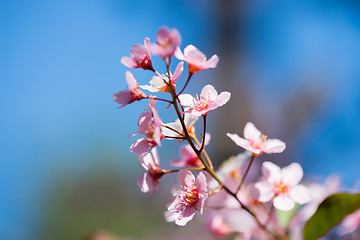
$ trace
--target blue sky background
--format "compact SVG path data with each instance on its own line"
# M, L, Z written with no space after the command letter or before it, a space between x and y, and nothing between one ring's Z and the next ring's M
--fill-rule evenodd
M121 176L130 171L129 180L132 184L140 172L135 156L127 151L135 139L128 139L128 135L136 131L136 120L147 103L138 103L118 111L112 99L112 93L126 88L124 77L126 69L120 62L121 56L129 56L130 47L148 37L154 42L157 29L163 25L178 28L183 38L182 48L191 43L200 48L208 56L219 52L215 36L215 1L135 1L1 1L0 6L0 104L2 112L0 122L0 239L32 239L36 231L43 224L42 213L48 192L56 186L57 179L75 175L81 175L104 164L112 165ZM290 158L301 162L307 176L325 176L335 172L341 176L345 186L350 187L358 180L360 137L360 67L360 6L354 1L335 1L249 1L243 5L246 9L243 19L244 49L241 53L246 62L239 69L256 78L251 87L252 105L256 113L278 123L273 135L280 132L283 110L298 90L321 97L321 103L292 142ZM199 91L213 72L204 72L192 86ZM144 85L151 77L150 73L134 70L135 77ZM105 152L124 161L102 162L101 156ZM241 134L243 125L233 131ZM164 153L165 158L170 157L172 153ZM162 64L155 57L154 64ZM172 121L169 116L163 122ZM177 148L164 144L173 150Z

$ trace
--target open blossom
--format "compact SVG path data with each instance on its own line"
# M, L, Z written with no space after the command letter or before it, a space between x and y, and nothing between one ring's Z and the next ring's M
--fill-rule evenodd
M137 133L133 134L132 136L139 134L145 135L145 137L137 140L131 145L130 149L132 153L142 154L146 153L151 149L156 146L160 146L162 138L161 129L161 120L158 114L155 106L157 101L153 99L149 99L149 106L150 112L143 112L140 116L138 123L139 129L138 127Z
M149 81L150 85L141 85L140 87L151 92L162 92L162 91L166 92L170 92L169 86L164 82L164 78L167 82L168 81L166 76L161 77L157 76L155 76ZM174 72L175 73L170 76L170 83L172 84L173 88L174 90L175 88L175 81L179 78L183 71L183 66L184 62L180 62L177 66Z
M159 159L158 154L156 148L154 148L148 153L144 154L140 154L138 155L139 161L140 166L143 167L146 171L144 174L137 179L137 184L142 192L145 193L149 193L148 197L150 197L158 190L159 180L162 176L164 174L162 169L160 169L159 164Z
M175 122L163 124L161 128L162 132L163 135L167 137L172 137L168 139L180 138L184 136L185 136L182 126L179 119L178 118ZM192 113L185 113L184 120L185 125L188 133L189 133L189 135L195 134L195 129L194 125L198 119L200 117L199 116L191 114Z
M261 202L265 202L270 201L272 198L274 207L280 210L287 211L292 209L295 205L295 203L302 204L308 203L310 200L310 194L308 188L304 186L299 184L303 176L303 171L301 167L298 163L293 163L288 166L281 169L276 165L270 162L264 162L262 169L264 179L254 185L255 189L258 190L258 194L257 199Z
M162 27L158 30L157 34L156 39L157 44L150 44L149 47L150 50L153 54L158 55L163 58L169 57L173 56L176 49L181 43L181 38L180 34L177 29L172 29L170 30L166 27Z
M248 122L244 129L244 135L245 139L240 137L236 134L227 133L227 136L231 138L237 145L251 152L256 155L260 155L264 152L269 154L272 153L279 153L283 152L286 147L285 143L277 139L269 139L264 135L255 127L253 123Z
M202 90L200 96L200 97L195 98L193 97L189 94L183 94L179 95L179 99L182 105L191 107L185 112L189 112L195 115L205 115L210 111L215 109L227 103L230 98L231 94L230 93L226 91L222 92L218 95L217 91L215 89L212 85L206 85Z
M215 68L216 67L219 60L218 55L213 55L208 61L206 57L202 52L192 45L188 45L184 50L184 55L181 51L179 47L176 48L175 55L177 59L187 62L189 65L189 72L191 73L195 73L203 69Z
M144 41L144 45L137 44L131 47L130 53L131 57L124 57L121 59L121 63L123 63L126 67L133 68L141 68L145 70L154 70L152 64L151 60L151 56L148 48L149 46L149 38L145 38Z
M135 101L138 101L146 97L147 97L138 87L138 83L132 73L128 71L126 71L125 76L128 86L129 89L125 90L127 91L122 91L116 92L113 96L114 101L120 104L121 105L117 108L121 108Z
M194 216L197 209L202 215L204 203L208 196L208 192L206 178L203 172L200 172L197 176L196 181L194 175L189 171L184 169L179 171L178 176L178 181L181 186L172 200L167 206L167 211L165 215L167 221L175 221L176 225L182 226L186 225Z
M185 144L187 145L183 145L180 149L180 160L172 161L170 162L172 166L177 167L183 167L187 166L198 167L204 167L204 166L194 150L193 149L189 144ZM209 133L206 133L205 137L205 141L204 145L206 146L209 143L211 136ZM200 146L197 146L198 149L200 149Z

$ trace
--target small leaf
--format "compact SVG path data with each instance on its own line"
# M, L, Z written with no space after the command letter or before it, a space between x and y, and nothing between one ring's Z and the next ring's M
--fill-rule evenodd
M320 238L338 224L348 215L359 209L360 209L360 193L356 194L342 193L338 193L329 196L320 204L317 210L306 223L303 230L303 235L305 240L314 240Z

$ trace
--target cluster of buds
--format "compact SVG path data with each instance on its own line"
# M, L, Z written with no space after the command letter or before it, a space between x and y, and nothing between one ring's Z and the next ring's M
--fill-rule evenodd
M144 137L138 139L131 145L130 150L138 156L140 166L145 170L144 174L137 179L137 184L143 193L147 193L149 197L153 196L159 188L160 179L163 175L176 173L180 187L173 192L173 198L168 204L165 213L165 219L180 226L185 226L193 218L196 213L205 215L207 229L217 237L223 237L231 234L240 239L287 239L292 233L289 229L290 221L284 225L278 221L277 212L294 210L293 211L301 213L301 205L311 202L312 194L308 187L299 183L303 177L303 170L297 162L282 168L271 162L266 161L262 165L261 174L255 175L255 170L250 170L256 157L262 154L282 153L286 147L285 143L277 139L269 139L256 128L253 123L247 123L243 132L244 137L229 133L226 135L236 144L246 151L230 158L220 165L219 169L215 170L210 157L204 147L209 146L210 134L206 132L206 118L210 111L217 109L227 103L231 96L230 92L224 91L219 94L212 85L205 85L199 94L194 97L184 92L193 76L200 71L216 67L219 61L218 55L214 55L208 60L202 52L192 45L187 46L182 53L180 48L181 38L178 30L161 27L157 33L156 43L150 43L150 38L145 38L144 45L134 45L130 52L131 57L124 57L120 60L126 67L151 71L154 75L147 85L139 85L133 74L127 71L125 75L129 90L114 93L114 101L120 104L119 109L137 101L144 100L148 101L149 109L141 114L138 121L138 130L133 136L139 134ZM180 148L180 159L169 159L170 163L175 169L167 170L161 168L157 150L164 139L171 140L177 140L185 143ZM163 123L158 113L156 104L161 102L165 103L164 108L175 111L177 118L173 123ZM157 55L165 61L166 73L162 74L155 69L151 60L151 55ZM195 125L199 117L203 119L203 132L199 134L195 130ZM180 89L178 81L183 74L185 62L187 66L188 72ZM170 70L173 57L179 60L174 72ZM306 217L294 217L299 226L306 221ZM146 91L156 94L162 94L166 97L160 97L146 93ZM248 175L253 175L253 181L245 180ZM297 215L292 211L293 216Z

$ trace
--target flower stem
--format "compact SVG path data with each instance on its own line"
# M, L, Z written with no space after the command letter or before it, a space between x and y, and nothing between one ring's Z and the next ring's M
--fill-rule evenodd
M255 154L252 154L252 156L248 166L242 178L241 177L241 181L236 191L237 194L239 192L246 177L253 162L256 156Z

